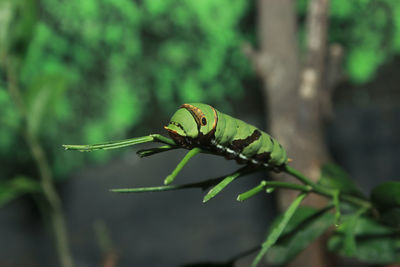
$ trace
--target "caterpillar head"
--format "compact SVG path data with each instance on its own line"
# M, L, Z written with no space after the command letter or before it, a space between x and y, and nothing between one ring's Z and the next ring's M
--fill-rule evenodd
M179 109L175 113L170 120L169 124L164 127L168 132L171 137L178 145L187 146L191 146L194 141L203 142L207 139L212 136L215 131L218 118L216 110L212 107L206 104L196 103L182 104Z

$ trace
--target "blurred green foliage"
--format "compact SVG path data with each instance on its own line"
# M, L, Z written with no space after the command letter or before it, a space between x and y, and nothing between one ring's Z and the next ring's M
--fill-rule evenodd
M337 0L332 2L331 17L332 30L330 33L330 40L339 42L344 45L346 52L346 70L354 82L365 82L373 78L377 68L383 64L392 54L400 52L400 2L396 0L359 0L353 1Z
M355 83L363 83L373 79L378 68L395 54L400 52L400 2L396 0L330 0L330 16L328 37L330 42L340 43L344 47L345 53L345 71L350 79ZM299 0L298 7L301 16L305 17L307 10L307 4L308 0ZM304 27L300 30L304 33Z
M39 2L31 0L2 0L1 11L11 15L7 37L2 40L11 48L9 52L19 64L18 71L20 85L28 111L28 126L35 133L39 135L51 157L56 176L62 175L72 168L79 166L85 158L104 159L110 153L99 153L87 155L66 153L61 149L61 143L94 143L110 139L123 138L128 130L137 127L157 111L170 114L180 103L188 101L200 101L224 104L227 95L233 98L243 96L242 84L244 77L252 75L249 65L239 48L245 37L237 28L241 18L248 12L248 2L244 0L228 1L157 1L103 0L67 1L45 0ZM5 136L0 143L0 150L4 156L15 157L13 139L18 139L20 127L13 107L5 89L7 81L1 83L0 104L1 114L11 114L1 119L8 122L0 130L0 136ZM160 124L164 124L167 116L160 116Z
M23 194L28 193L36 193L41 192L41 188L38 182L30 178L21 176L18 176L13 179L9 180L10 181L0 183L0 206L14 199Z
M186 0L90 0L80 1L40 0L0 0L0 49L2 57L6 52L17 70L19 88L22 92L28 112L28 125L31 131L38 135L48 154L56 177L62 176L72 169L80 166L85 159L105 160L112 153L79 154L65 153L59 146L63 143L94 143L112 139L125 138L129 131L137 130L157 116L157 124L162 125L174 109L183 102L194 101L215 104L229 113L229 100L242 98L244 91L243 85L246 80L255 79L247 60L241 52L240 47L243 41L255 41L255 3L245 0L196 1ZM364 82L372 79L377 69L393 54L400 51L400 2L396 0L331 0L329 41L342 43L346 50L345 70L354 82ZM22 169L30 165L26 147L21 140L21 121L6 89L8 85L6 72L3 68L0 85L0 160L5 167L0 175L8 178L12 173L11 169ZM304 18L307 8L307 0L298 0L299 18ZM304 19L300 29L300 40L304 40Z
M379 264L398 263L400 260L400 253L398 252L400 247L400 239L398 231L394 230L394 229L381 224L370 218L366 217L360 217L352 227L354 227L353 232L354 247L355 251L350 255L363 262L366 262L370 264ZM328 245L328 249L339 253L344 256L350 256L346 250L346 232L350 226L346 217L353 216L351 215L344 217L345 222L338 228L336 232L329 240Z

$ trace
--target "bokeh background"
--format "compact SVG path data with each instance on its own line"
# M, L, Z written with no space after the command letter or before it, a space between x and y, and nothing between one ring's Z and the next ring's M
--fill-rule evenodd
M244 203L236 203L236 195L257 184L262 175L256 175L239 181L207 205L201 203L203 193L199 190L136 195L122 195L110 193L110 188L159 185L183 155L185 151L174 151L144 159L137 159L134 148L88 153L69 152L62 149L61 144L95 143L164 132L163 127L180 104L187 102L202 102L210 104L227 113L267 130L265 123L267 117L261 84L242 48L246 42L257 47L256 2L247 0L162 0L36 0L0 0L0 206L0 266L58 266L59 262L48 217L48 208L41 193L39 164L32 155L32 138L46 156L51 178L60 197L75 266L98 266L110 261L116 266L175 266L204 261L223 261L260 243L271 220L276 214L274 196L259 196ZM375 185L384 180L399 180L398 174L400 142L400 2L396 0L330 0L328 41L343 47L342 80L334 89L332 116L326 124L326 140L333 159L347 170L366 194ZM178 179L180 183L227 174L236 168L236 164L214 156L201 155L187 165ZM304 47L307 1L298 0L299 46Z

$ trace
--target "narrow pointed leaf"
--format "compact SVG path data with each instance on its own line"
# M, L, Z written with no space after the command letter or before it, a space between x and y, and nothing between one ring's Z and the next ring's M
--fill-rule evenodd
M259 185L251 189L250 190L239 195L238 194L237 200L239 201L243 201L252 197L258 193L262 191L263 191L267 184L267 182L266 181L262 181Z
M140 137L128 139L117 141L113 141L102 143L97 144L81 145L61 145L67 150L76 150L84 152L88 151L88 152L96 150L101 150L114 149L129 146L148 142L152 142L156 141L172 145L175 145L174 141L161 135L157 134L151 134L151 135Z
M155 154L167 151L180 148L181 147L176 146L166 145L164 146L163 146L155 148L145 149L137 151L136 153L139 157L144 158L142 157L147 157Z
M362 214L366 212L367 210L366 208L362 208L357 211L357 212L350 216L350 217L346 222L345 230L344 245L344 250L346 255L349 256L353 256L356 251L356 247L355 232L358 220Z
M236 172L226 177L218 184L214 187L207 193L203 199L203 203L207 202L208 201L214 197L223 189L234 180L241 175L241 172L239 171Z
M309 246L312 242L326 231L334 222L334 215L329 212L334 206L330 205L322 209L318 210L312 207L304 206L299 207L291 218L278 240L268 251L266 255L267 263L272 266L285 266L290 262L302 251ZM282 216L278 216L272 224L271 229L278 224L282 220Z
M340 191L338 190L337 189L333 195L333 199L332 200L335 207L335 225L338 226L340 222L341 217L340 206L339 197Z
M287 209L283 215L282 219L279 223L279 224L274 227L268 235L266 240L262 245L262 247L260 251L257 255L252 264L252 267L256 267L263 257L267 252L272 245L274 245L287 225L289 221L294 214L297 209L304 198L306 197L307 193L301 193L291 204L288 209Z
M164 181L164 184L167 185L173 182L173 181L178 174L191 158L198 154L202 151L201 149L196 147L196 148L191 149L179 163L170 175L168 175Z

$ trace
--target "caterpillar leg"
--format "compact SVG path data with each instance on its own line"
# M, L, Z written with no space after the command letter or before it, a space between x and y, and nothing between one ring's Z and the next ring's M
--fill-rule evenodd
M198 154L202 151L200 148L194 148L190 150L172 172L170 175L168 175L164 181L164 184L167 185L171 183L175 178L181 170L186 163L194 156Z

